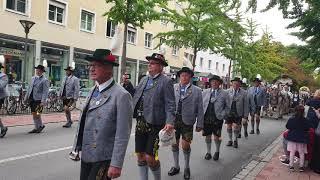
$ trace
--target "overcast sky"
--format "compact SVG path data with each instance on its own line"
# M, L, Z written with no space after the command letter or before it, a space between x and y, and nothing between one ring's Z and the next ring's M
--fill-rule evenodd
M297 37L293 36L290 35L290 32L294 32L300 30L298 29L286 29L286 28L292 21L293 20L283 19L282 12L280 11L276 8L274 8L266 12L260 13L259 11L264 8L268 4L269 0L259 0L258 2L258 6L257 13L251 13L251 11L246 13L244 17L251 17L259 25L257 29L257 33L259 33L260 38L262 34L264 29L268 28L268 31L273 34L272 35L275 41L279 41L283 43L284 45L297 44L302 44L302 43Z

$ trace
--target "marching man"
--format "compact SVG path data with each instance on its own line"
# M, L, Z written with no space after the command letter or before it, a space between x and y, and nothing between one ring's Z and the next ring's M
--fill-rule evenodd
M67 122L63 127L68 128L70 128L72 124L71 115L70 109L69 108L74 105L77 100L79 96L79 90L80 88L79 79L73 75L74 70L75 69L70 66L69 66L65 69L66 75L63 80L62 85L61 84L62 89L60 89L60 94L59 94L63 101L63 104Z
M241 84L241 79L237 77L230 81L232 82L232 86L227 92L229 96L228 103L230 111L228 115L226 121L227 127L227 131L229 138L229 142L228 140L227 146L233 146L234 148L238 148L238 137L241 132L240 131L240 127L242 122L242 118L247 119L248 117L248 100L246 91L240 88ZM245 137L249 136L248 135L245 130ZM234 137L234 139L231 138Z
M8 78L6 74L0 71L0 108L1 109L4 103L5 99L8 95L7 89L6 89L8 82ZM1 120L1 117L0 119L0 138L2 138L6 135L8 128L4 126ZM0 63L0 70L3 68L5 67L1 65L3 64L2 63Z
M262 87L261 86L261 82L260 78L255 78L253 81L254 85L248 89L249 107L250 114L251 118L251 128L250 134L254 134L255 133L254 129L256 123L256 133L260 135L260 131L259 127L260 123L260 119L261 107L265 105L266 101L266 90Z
M134 117L136 117L135 142L135 149L137 156L140 176L140 180L148 180L148 167L150 167L155 180L161 180L161 171L160 162L158 158L159 140L159 133L162 128L169 133L172 133L174 129L175 111L175 101L173 84L171 79L162 74L163 68L168 65L163 55L154 52L151 56L145 57L149 61L148 68L149 75L144 77L139 84L134 95L133 101L134 113Z
M203 120L204 112L203 114L202 90L198 87L192 85L191 80L194 74L192 70L187 67L183 67L177 74L180 79L180 83L174 85L176 105L176 118L174 122L175 133L176 137L176 144L172 145L172 149L174 161L174 165L168 173L169 177L177 174L180 172L179 159L179 146L180 138L181 136L181 144L183 152L185 162L184 173L184 179L190 179L190 165L189 167L191 149L190 147L193 136L193 126L197 120L196 127L196 131L199 132L203 129Z
M32 77L31 82L26 94L25 101L29 103L33 117L33 119L35 127L33 130L29 131L29 133L40 133L45 127L42 122L41 115L44 106L45 106L48 95L49 89L49 80L42 74L47 71L45 71L45 67L42 65L37 65L39 66L35 67L36 71L36 75Z
M212 158L211 152L212 136L213 134L215 144L216 146L216 150L212 159L216 161L219 159L221 140L222 142L221 134L222 130L223 122L229 112L228 104L228 96L226 92L219 87L224 82L218 75L214 75L209 79L209 83L211 88L204 90L202 94L203 96L203 105L205 114L204 116L203 137L204 135L207 147L207 152L205 156L206 161Z
M110 50L106 49L96 49L93 55L85 58L89 63L89 67L90 79L95 81L96 85L90 91L80 117L80 121L75 141L74 148L75 152L81 152L81 159L80 180L94 180L99 179L108 180L117 178L121 176L122 168L131 131L133 109L132 108L132 99L130 94L119 84L114 81L113 76L113 68L119 64L115 62L116 58L112 55Z

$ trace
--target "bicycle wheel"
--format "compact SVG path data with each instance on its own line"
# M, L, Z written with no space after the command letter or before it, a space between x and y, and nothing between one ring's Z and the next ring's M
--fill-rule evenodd
M14 114L15 114L15 113L17 109L17 103L15 99L15 97L9 97L7 100L7 108L6 106L7 114L11 115Z

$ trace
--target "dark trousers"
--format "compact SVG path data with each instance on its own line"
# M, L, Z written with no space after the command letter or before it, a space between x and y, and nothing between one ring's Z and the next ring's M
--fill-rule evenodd
M111 180L111 178L107 177L107 173L110 165L110 160L107 161L93 162L88 163L83 161L81 161L80 180Z

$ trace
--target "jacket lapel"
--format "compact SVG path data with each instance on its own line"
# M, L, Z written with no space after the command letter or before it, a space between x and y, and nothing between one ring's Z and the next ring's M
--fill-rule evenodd
M107 102L110 97L110 92L106 91L105 90L101 96L100 100L96 101L95 105L94 103L93 106L90 107L89 110L92 110L97 108L103 105Z
M192 94L192 85L190 85L187 89L183 98L181 99L186 99L188 97Z
M175 92L175 96L176 104L177 104L180 98L180 85L177 85L175 88L176 94Z

